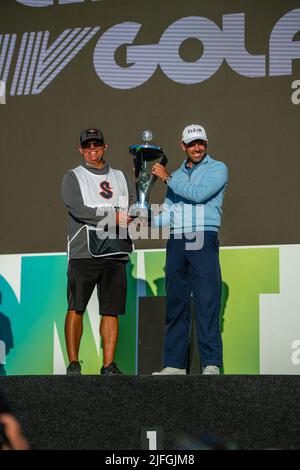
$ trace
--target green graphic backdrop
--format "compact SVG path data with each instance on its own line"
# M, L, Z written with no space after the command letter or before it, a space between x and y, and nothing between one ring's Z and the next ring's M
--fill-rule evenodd
M67 259L65 255L42 256L23 256L21 262L21 290L20 303L6 279L0 276L1 303L0 308L0 340L6 344L6 364L2 365L0 371L1 375L38 374L52 374L54 369L54 323L56 327L65 365L67 361L64 339L64 321L66 309L66 277ZM240 249L221 249L221 262L223 281L223 299L220 319L224 346L224 374L259 374L259 295L263 293L279 293L279 248L242 248ZM128 283L128 291L126 315L120 319L120 333L116 359L120 367L125 373L134 374L136 369L137 299L137 263L140 256L144 255L145 271L145 279L138 280L145 283L146 296L165 296L164 281L165 251L158 251L142 251L138 259L137 253L133 254L127 267ZM83 374L97 374L102 361L102 349L99 358L88 314L85 315L83 335L80 352L80 358L83 362Z

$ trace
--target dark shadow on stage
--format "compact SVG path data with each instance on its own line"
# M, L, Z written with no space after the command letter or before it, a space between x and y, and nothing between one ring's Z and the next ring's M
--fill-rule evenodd
M0 376L7 376L5 366L6 358L10 351L14 346L13 335L10 321L8 317L1 312L0 313ZM0 291L0 306L2 303L2 294Z
M138 337L138 375L147 375L155 371L161 370L163 366L163 354L165 321L165 295L159 295L151 297L140 297L139 302ZM201 373L202 368L198 350L196 329L195 325L193 300L191 297L191 305L192 317L190 343L188 355L188 373L193 375ZM222 282L222 293L220 315L220 325L221 333L224 333L226 309L229 295L229 289L227 284ZM158 288L157 292L163 292L162 282L164 282L164 278L154 281Z

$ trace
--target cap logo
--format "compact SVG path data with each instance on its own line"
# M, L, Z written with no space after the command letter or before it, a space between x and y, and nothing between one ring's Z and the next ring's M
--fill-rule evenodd
M192 129L190 129L189 128L188 133L192 133L197 132L201 133L201 129L199 127L198 129L196 128Z

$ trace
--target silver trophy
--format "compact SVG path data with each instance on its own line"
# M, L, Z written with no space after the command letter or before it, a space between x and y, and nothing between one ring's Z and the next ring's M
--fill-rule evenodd
M149 162L152 168L152 163L160 159L159 163L165 166L167 162L167 158L164 153L162 148L157 146L151 145L150 143L153 138L153 133L149 130L144 130L141 135L145 144L134 145L129 147L129 152L134 156L135 180L137 200L129 214L134 217L138 211L140 216L143 211L144 215L149 208L150 192L157 178L156 176L151 174L151 167L149 172Z

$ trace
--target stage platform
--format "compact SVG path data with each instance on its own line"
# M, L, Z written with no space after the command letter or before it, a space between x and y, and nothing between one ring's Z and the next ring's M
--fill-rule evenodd
M236 444L239 449L300 449L300 403L299 398L300 376L203 376L199 375L183 376L116 376L106 377L88 375L79 377L55 376L12 376L0 377L0 389L6 394L15 413L21 422L27 437L33 449L72 449L137 450L141 449L141 429L163 428L163 449L177 449L179 436L193 436L205 433L213 434Z

